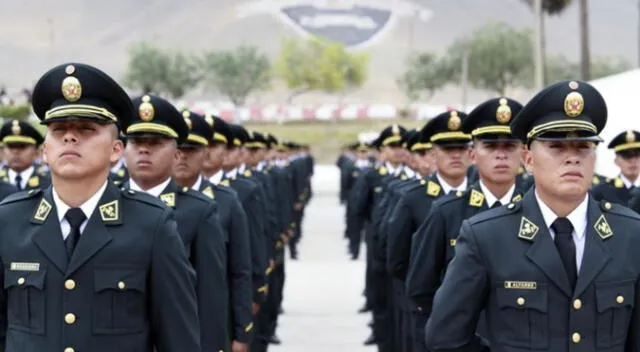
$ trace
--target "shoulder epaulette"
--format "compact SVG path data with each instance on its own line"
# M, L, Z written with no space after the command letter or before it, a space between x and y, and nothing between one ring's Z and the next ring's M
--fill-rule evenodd
M40 189L32 189L34 190L16 192L11 194L5 198L0 203L0 205L11 203L14 203L23 200L29 199L34 197L40 194L43 191Z
M202 193L198 191L192 190L191 188L187 187L183 187L181 188L180 189L180 193L192 198L196 199L200 201L208 203L212 201L213 200Z
M252 177L252 173L251 170L247 169L246 169L243 174L246 177Z
M384 166L382 166L378 168L378 173L383 176L388 174L388 171L386 167Z
M157 198L143 192L137 192L133 190L129 189L122 189L122 195L127 198L135 200L163 209L166 207L164 203Z
M616 178L614 178L613 181L612 181L615 188L622 188L624 187L624 183L622 179L618 177Z
M640 220L640 215L634 211L624 206L617 204L611 203L607 201L600 201L600 207L602 211L608 213L618 215L635 219Z
M472 224L476 224L491 220L497 218L503 217L503 216L516 213L520 211L523 203L519 201L510 203L506 206L501 207L481 212L476 215L472 216L468 221Z

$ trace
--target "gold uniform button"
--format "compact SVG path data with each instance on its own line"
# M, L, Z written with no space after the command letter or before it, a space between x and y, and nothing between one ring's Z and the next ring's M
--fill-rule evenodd
M606 210L610 210L612 206L611 203L607 202L604 204L604 206Z
M577 300L574 300L573 304L573 308L576 310L578 310L582 308L582 303L580 299L575 299Z
M70 325L75 323L76 319L76 316L74 314L70 313L69 313L65 315L65 322Z
M73 348L69 347L68 347L64 349L64 352L75 352L75 350Z
M572 342L575 343L579 343L581 340L581 336L578 332L572 334Z
M616 301L619 305L620 304L624 303L624 297L620 295L621 296L617 296Z
M65 287L67 290L71 290L75 289L76 285L75 281L70 279L65 281Z
M516 301L519 306L523 306L525 303L525 299L522 297L517 298L517 301Z
M512 203L508 205L507 208L509 209L513 209L515 206L516 205Z
M25 278L21 277L17 280L17 282L19 285L23 285L25 282Z
M121 280L118 284L118 288L122 290L125 289L126 286L124 282L122 281Z

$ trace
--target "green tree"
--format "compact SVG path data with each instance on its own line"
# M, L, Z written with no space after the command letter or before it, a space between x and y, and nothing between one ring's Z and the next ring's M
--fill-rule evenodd
M173 53L155 46L147 42L142 42L131 47L129 55L129 61L124 80L125 84L144 93L148 93L153 92L158 94L165 93L176 99L182 97L188 90L194 88L201 80L197 58L190 55L179 52Z
M633 68L633 65L625 59L618 57L598 57L591 61L590 66L590 70L592 79L596 79L624 72Z
M580 73L580 69L579 65L574 62L570 62L567 58L561 55L551 56L546 58L546 75L549 81L550 82L554 82L566 80L574 80L578 78Z
M431 53L411 54L406 60L406 71L398 78L396 82L407 98L411 102L421 99L429 99L434 94L436 90L444 86L452 80L454 73L449 64L443 59Z
M448 49L449 63L455 78L460 76L462 64L462 60L466 57L468 61L468 80L474 87L489 90L501 95L505 95L508 88L519 87L530 87L532 83L532 61L533 49L530 29L514 29L507 24L500 22L491 22L476 29L470 37L456 40Z
M361 87L366 81L368 75L369 55L365 53L350 53L344 45L317 38L312 38L307 41L301 41L290 39L285 39L282 44L279 56L275 64L275 69L278 75L292 92L287 100L289 104L297 95L313 91L319 91L332 94L344 94L351 90Z
M267 56L259 51L256 47L250 46L241 46L231 51L209 52L204 54L202 63L204 78L208 86L217 90L237 106L241 106L245 105L247 99L253 92L268 89L271 77L270 72L270 62Z
M564 80L574 80L581 77L581 68L580 63L572 62L567 59L564 56L559 55L547 58L547 73L550 80L552 82ZM596 79L620 73L631 69L633 65L621 57L597 57L590 63L590 70L592 74L592 78Z

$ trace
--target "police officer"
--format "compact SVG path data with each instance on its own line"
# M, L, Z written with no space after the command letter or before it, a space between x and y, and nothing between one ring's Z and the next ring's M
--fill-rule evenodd
M168 101L153 95L145 95L132 100L137 113L125 131L126 139L125 156L131 178L123 187L146 193L158 198L172 209L178 228L191 263L196 272L197 282L198 311L200 319L201 341L202 351L218 351L226 348L228 335L228 295L226 275L226 246L217 213L217 203L199 192L177 185L171 178L173 167L177 157L177 146L186 141L201 143L203 139L196 135L189 134L188 123L179 111Z
M17 120L12 120L5 123L0 130L0 140L2 140L5 146L5 156L7 163L6 167L0 169L0 177L2 181L11 183L19 190L28 190L40 188L47 188L50 184L50 178L47 171L36 163L38 156L40 147L43 141L42 135L30 124L26 122Z
M32 104L35 114L48 127L44 145L44 157L52 171L52 186L46 189L15 193L0 205L1 236L0 255L3 271L0 299L0 351L111 351L115 349L135 351L200 351L200 332L194 286L195 280L170 210L157 200L134 191L124 191L107 182L110 164L122 155L123 145L117 138L119 128L127 128L134 111L129 97L119 85L102 71L84 64L72 63L55 67L43 75L34 87Z
M640 316L635 308L640 302L638 292L640 276L640 239L637 235L640 217L626 208L605 201L597 202L588 194L592 179L596 144L608 118L605 101L597 90L585 82L564 81L550 85L531 99L510 124L512 134L528 146L525 162L535 178L535 186L518 202L484 212L464 221L456 242L455 255L449 266L442 285L435 296L432 314L425 330L427 347L434 351L472 351L481 349L475 331L481 310L485 310L491 351L533 350L558 351L631 351L640 349L640 335L636 334Z
M608 148L614 150L615 154L614 162L620 168L620 175L605 182L598 181L593 187L592 192L593 196L598 200L604 199L611 202L624 205L628 205L632 195L632 190L640 185L640 132L632 130L627 130L614 137L609 144Z
M204 159L207 158L207 147L214 143L226 144L227 138L223 135L214 133L211 127L213 123L212 117L208 116L209 122L201 115L188 111L183 111L183 116L188 123L189 129L189 138L179 146L178 158L173 170L173 178L178 185L201 192L218 203L218 216L225 239L227 255L227 280L229 287L229 335L233 352L247 351L252 336L253 328L251 309L251 272L250 247L246 216L235 192L228 187L220 185L214 185L202 177L200 173Z

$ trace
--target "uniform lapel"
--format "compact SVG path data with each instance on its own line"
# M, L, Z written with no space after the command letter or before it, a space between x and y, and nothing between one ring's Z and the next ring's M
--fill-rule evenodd
M523 200L523 209L518 236L522 240L532 243L526 254L529 259L563 292L569 297L572 297L572 290L566 273L563 268L563 264L548 229L536 200L533 188L525 196Z
M68 260L55 205L52 196L52 188L50 187L44 191L41 199L31 218L31 223L39 225L34 228L33 240L35 244L43 253L62 273L66 273Z
M114 238L107 228L107 226L122 225L121 201L120 191L116 185L108 184L96 208L91 215L74 251L69 264L67 275L71 275L83 265L92 257L105 246Z
M581 267L577 279L575 291L575 297L580 296L605 266L612 257L611 253L604 242L608 238L614 235L614 231L610 228L605 216L594 199L590 197L587 216L588 220L585 236L585 245ZM602 227L606 224L605 228Z

